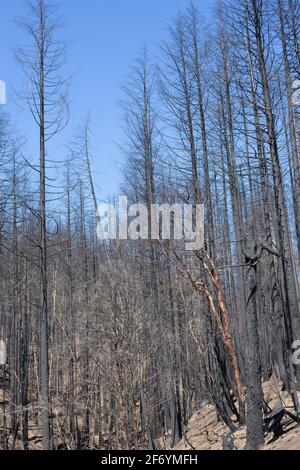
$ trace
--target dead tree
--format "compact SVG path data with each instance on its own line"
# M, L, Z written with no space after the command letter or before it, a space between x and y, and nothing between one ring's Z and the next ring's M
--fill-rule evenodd
M43 446L45 450L50 448L49 386L48 353L48 285L47 262L47 223L46 200L47 181L46 170L46 143L56 135L66 124L66 82L59 77L59 69L63 62L64 52L64 46L54 38L59 26L54 7L46 0L33 0L28 2L28 16L20 20L20 24L27 34L31 42L28 47L19 47L17 51L17 58L24 70L28 86L23 95L39 131L39 216L40 231L39 238L41 289L40 330L40 342L39 346L40 358L40 384L43 436Z

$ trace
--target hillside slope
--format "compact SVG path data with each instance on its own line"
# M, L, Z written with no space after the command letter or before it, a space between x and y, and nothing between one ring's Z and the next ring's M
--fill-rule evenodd
M189 450L193 449L200 450L222 450L222 436L229 433L227 426L218 420L214 405L207 405L193 415L188 424L185 438L176 445L175 450ZM267 434L264 448L261 450L300 450L300 425L290 421L285 427L285 434L277 439L274 439L273 434ZM265 401L272 410L280 405L287 409L293 410L291 398L288 393L281 391L281 385L274 379L272 379L263 385ZM246 442L246 427L241 427L234 435L234 445L236 450L244 450ZM170 448L166 439L166 447Z

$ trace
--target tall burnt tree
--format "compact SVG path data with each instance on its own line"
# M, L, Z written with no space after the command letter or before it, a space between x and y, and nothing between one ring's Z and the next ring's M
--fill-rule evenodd
M54 7L46 0L34 0L28 3L28 16L20 21L20 25L26 32L30 41L28 47L19 47L17 51L17 57L25 72L27 87L23 97L28 105L33 118L39 130L39 217L40 231L39 238L40 260L41 295L39 356L40 364L40 385L43 432L43 448L46 450L50 448L49 388L48 337L48 320L49 316L48 295L47 248L47 223L46 200L47 181L46 168L46 143L56 135L65 125L66 112L66 93L65 82L61 80L58 74L64 58L64 46L55 37L59 26Z

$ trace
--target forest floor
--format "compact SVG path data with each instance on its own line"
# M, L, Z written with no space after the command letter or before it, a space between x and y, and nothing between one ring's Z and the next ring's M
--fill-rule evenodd
M207 405L193 415L188 424L185 438L176 445L175 450L189 450L193 449L200 450L222 450L222 436L229 433L228 427L218 420L214 405ZM266 436L266 442L262 450L300 450L300 424L292 423L285 431L284 435L275 440L272 433ZM292 412L293 412L292 400L288 393L281 391L281 385L274 379L272 379L263 385L264 395L265 401L272 410L280 405ZM234 445L236 450L244 450L246 442L246 428L241 426L234 434ZM165 443L166 448L170 448L166 438Z
M228 427L222 422L218 420L216 411L213 405L208 404L193 415L188 424L184 439L177 444L174 450L222 450L222 436L229 433ZM284 435L275 440L272 433L266 436L266 443L262 450L300 450L300 424L292 423L285 428ZM281 405L293 413L293 407L290 395L286 392L282 392L280 383L275 379L271 379L270 381L263 384L264 398L267 405L272 410ZM37 422L31 417L30 421L29 432L30 443L29 446L31 450L40 450L42 438ZM234 434L234 446L236 450L244 450L246 442L246 427L240 427ZM158 444L160 448L171 449L170 442L170 435L160 439ZM20 437L18 437L15 444L16 450L22 448ZM5 399L3 392L0 388L0 405L2 404ZM0 406L0 415L3 415L3 408ZM57 435L57 444L62 441ZM62 430L64 420L62 418ZM300 401L300 392L298 395ZM2 422L3 416L0 417Z

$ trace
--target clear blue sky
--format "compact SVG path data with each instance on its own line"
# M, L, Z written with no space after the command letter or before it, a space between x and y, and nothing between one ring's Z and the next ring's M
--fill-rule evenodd
M123 138L121 127L121 115L118 103L122 97L121 87L133 62L145 44L150 52L157 52L157 43L165 37L167 24L171 22L178 9L184 9L190 4L190 0L61 0L60 12L64 22L62 37L68 43L68 55L64 72L65 76L74 75L72 79L70 99L71 117L68 129L58 136L49 149L51 159L64 158L64 142L68 142L88 112L91 113L93 136L93 169L100 199L104 199L108 194L117 193L120 181L118 162L122 161L122 155L115 142L122 144ZM8 102L6 108L10 113L19 131L27 137L29 156L36 162L38 136L27 111L18 109L12 98L12 89L20 89L22 82L22 72L15 61L13 51L16 44L24 42L24 34L14 22L15 17L24 15L24 0L1 0L0 57L0 80L6 80L8 92ZM209 17L215 0L198 0L194 1L201 13Z

